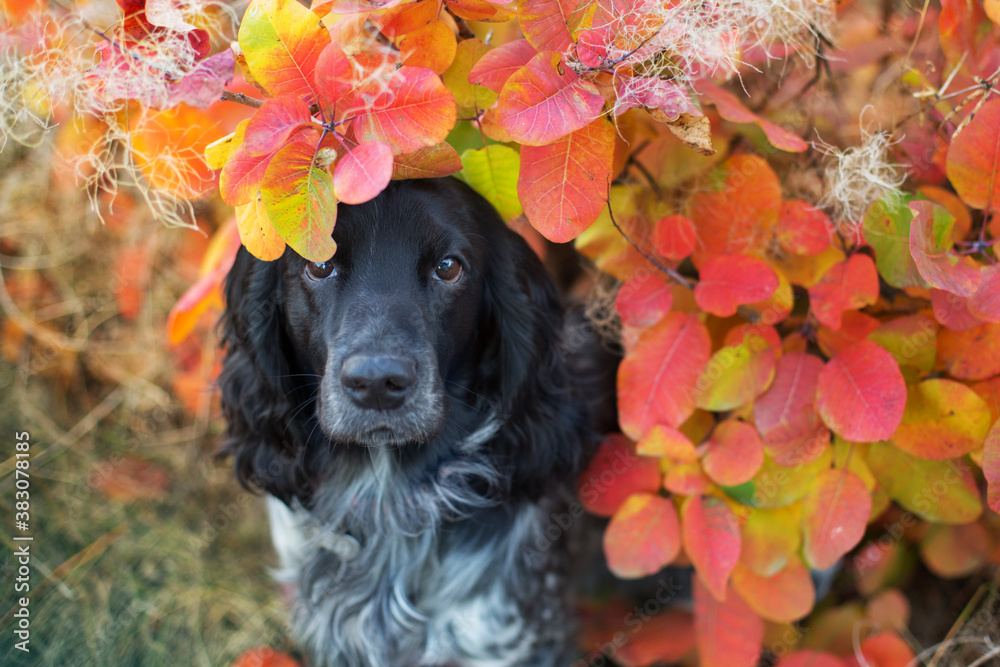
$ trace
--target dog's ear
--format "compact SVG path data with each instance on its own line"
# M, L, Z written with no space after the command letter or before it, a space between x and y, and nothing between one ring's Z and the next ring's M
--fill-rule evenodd
M487 385L483 387L486 395L499 396L499 416L503 421L494 445L502 465L512 473L512 492L538 496L560 480L576 474L583 450L582 440L587 434L583 416L568 386L565 360L560 349L562 309L555 285L536 254L520 236L503 226L497 238L491 240L483 294L483 315L480 329L485 340L481 365Z
M226 308L220 323L225 356L218 383L221 389L223 410L227 421L226 435L220 454L233 456L237 478L244 487L256 492L265 491L288 503L296 497L305 502L314 486L304 459L308 452L303 435L287 423L296 397L289 376L293 373L289 340L283 324L281 294L281 259L264 263L241 247L226 280L225 292Z

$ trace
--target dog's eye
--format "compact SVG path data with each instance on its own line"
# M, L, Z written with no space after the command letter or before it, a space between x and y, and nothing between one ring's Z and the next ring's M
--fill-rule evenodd
M447 257L438 264L435 270L435 276L442 281L446 283L455 283L461 276L463 271L462 264L456 259L452 257Z
M314 280L322 280L336 273L336 270L332 261L328 261L324 262L310 262L306 264L306 272L308 277Z

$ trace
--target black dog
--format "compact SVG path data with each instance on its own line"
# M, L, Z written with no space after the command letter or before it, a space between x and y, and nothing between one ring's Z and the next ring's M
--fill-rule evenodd
M349 666L563 667L573 660L571 615L563 594L563 551L544 536L564 481L577 475L589 439L581 402L572 389L559 345L563 318L556 289L536 256L483 199L457 180L396 181L376 199L360 206L340 206L334 237L339 249L328 263L309 263L288 249L278 262L260 262L241 249L228 278L223 326L227 354L220 382L229 426L224 450L235 457L237 475L245 486L268 493L272 532L286 578L298 588L293 625L319 665Z

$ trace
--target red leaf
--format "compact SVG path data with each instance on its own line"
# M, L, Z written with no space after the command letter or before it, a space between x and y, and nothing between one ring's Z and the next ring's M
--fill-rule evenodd
M681 659L693 649L695 644L693 618L690 612L672 608L650 618L640 625L628 639L628 643L621 647L614 655L615 661L627 667L641 667L668 662L672 663Z
M821 652L810 650L801 650L788 655L780 659L775 667L847 667L845 663L839 658L829 653Z
M1000 211L1000 100L991 100L980 109L967 127L953 137L947 153L946 166L948 178L962 199L973 208L984 209L988 206L992 211Z
M954 217L944 208L927 201L914 201L908 205L914 216L910 228L910 252L921 276L932 286L963 296L970 296L977 291L981 278L980 268L969 258L958 256L952 253L952 229L954 225Z
M559 243L570 241L592 224L606 204L608 188L610 182L615 142L614 128L607 120L599 118L586 126L543 146L521 146L521 166L517 188L519 198L523 205L525 214L534 228L551 241Z
M350 150L338 161L333 174L334 191L338 199L345 204L361 204L372 199L385 189L391 179L393 171L393 154L388 145L378 141L367 141Z
M777 361L774 379L770 387L754 404L754 418L758 429L766 442L782 443L807 437L815 431L819 418L815 408L816 387L824 364L818 357L809 354L793 352L781 356Z
M701 667L755 667L758 663L764 638L764 625L762 620L735 591L730 591L723 602L712 595L698 577L693 582L695 621L695 634Z
M1000 321L1000 265L991 265L983 268L981 281L977 290L968 300L968 310L974 316L986 321L995 322Z
M355 93L362 99L369 95L373 103L353 122L353 130L359 142L374 140L382 141L391 147L394 154L407 153L443 142L456 123L456 107L453 97L435 73L427 69L419 67L401 66L384 86L378 82Z
M691 198L688 217L697 223L698 233L705 252L720 254L738 253L755 246L761 232L771 227L777 221L782 201L781 185L770 166L763 158L753 155L738 155L730 158L710 175L710 190L698 192Z
M683 113L699 117L703 115L698 107L692 101L687 90L675 82L653 77L640 77L618 76L617 99L614 109L615 115L620 115L631 108L640 107L659 112L653 116L659 120L677 120ZM598 31L586 31L592 34Z
M493 49L479 59L472 68L469 75L469 81L474 84L482 85L496 93L500 93L511 75L529 63L537 53L536 49L524 38L503 44Z
M933 313L935 318L945 327L953 331L966 331L984 323L981 319L974 315L969 308L969 299L945 290L931 289L930 294Z
M828 362L819 375L817 384L816 405L823 422L834 432L847 440L855 442L869 442L886 440L893 434L901 421L906 401L906 386L898 365L890 353L871 341L863 340L845 349Z
M657 253L668 259L675 260L682 260L693 252L698 241L694 223L685 216L678 214L673 214L660 219L654 227L652 238L653 246Z
M519 25L528 42L538 51L546 51L565 52L573 41L568 25L574 12L579 4L579 0L521 0L518 5L517 17Z
M245 154L255 156L272 154L287 143L292 135L303 128L311 125L311 116L307 105L299 99L287 96L267 100L249 121L245 131L245 138L240 146Z
M874 304L878 298L879 290L878 275L873 261L869 256L862 254L854 254L846 262L839 262L826 271L818 283L809 288L810 306L812 312L818 321L834 330L841 328L841 314L848 310L856 310L865 306Z
M846 469L828 469L819 474L803 499L803 554L809 565L817 569L825 569L832 566L842 556L859 543L863 536L872 507L871 495L862 480Z
M636 344L626 355L619 368L618 383L619 419L624 432L637 441L654 424L660 423L675 427L679 426L695 410L694 385L710 354L711 342L708 330L696 316L672 312L664 320L644 331Z
M752 425L733 419L721 422L717 425L705 445L707 449L702 464L705 473L715 482L724 486L735 486L751 480L760 468L764 460L763 444L757 431Z
M424 147L413 152L394 156L393 180L399 180L423 178L435 178L447 176L461 171L462 167L461 159L456 150L448 143L444 142L432 146Z
M672 500L648 493L639 493L629 497L615 513L608 525L604 537L604 547L608 568L619 578L636 578L655 573L674 560L680 551L681 541L677 513Z
M739 558L741 544L740 527L736 517L724 501L712 496L692 496L685 501L682 510L682 532L684 549L699 575L699 579L717 600L726 599L727 582Z
M642 492L656 492L660 487L661 475L657 461L651 458L637 456L631 443L621 434L607 435L587 467L578 480L578 495L584 507L593 514L607 517L612 515L629 496Z
M822 352L828 356L833 356L854 344L866 338L881 326L881 322L872 316L856 311L845 311L842 315L842 324L840 330L836 331L822 325L817 334L817 342Z
M723 255L711 257L701 265L699 279L694 291L694 297L700 307L709 313L722 317L728 317L737 313L737 306L765 300L777 289L779 281L773 269L761 259L745 255Z
M315 74L315 83L324 109L331 105L336 104L339 100L353 89L356 83L352 65L348 57L337 43L331 43L325 47L318 57Z
M781 247L788 252L798 255L813 255L821 253L829 247L833 226L828 216L821 210L803 201L793 200L783 202L775 231L775 237Z
M580 77L561 62L561 53L547 51L535 55L529 63L511 75L501 91L497 104L497 123L515 141L528 146L543 146L592 124L599 116L604 104L604 97L593 83Z
M656 276L648 273L642 276L633 277L622 285L615 298L615 308L625 325L642 328L650 326L661 320L670 310L673 302L672 287Z
M795 134L767 120L760 117L744 107L735 95L705 80L700 80L697 85L699 89L699 97L715 105L720 115L727 120L737 123L755 123L762 129L770 142L780 150L791 152L802 152L808 148L808 144Z
M231 665L230 667L302 667L300 663L287 654L268 647L259 647L245 651L240 654Z

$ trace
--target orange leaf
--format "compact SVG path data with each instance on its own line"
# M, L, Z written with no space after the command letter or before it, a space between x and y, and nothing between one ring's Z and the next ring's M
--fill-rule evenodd
M965 331L941 330L938 334L938 358L952 376L959 379L974 380L982 380L1000 374L1000 324L986 323Z
M818 321L834 330L841 328L841 314L848 310L855 310L875 303L878 298L879 290L878 274L871 258L863 254L855 254L845 261L835 265L826 271L818 283L809 288L810 309Z
M888 352L871 341L863 340L845 349L828 362L820 374L817 383L816 405L823 422L833 431L847 440L857 442L868 442L888 439L895 431L901 421L906 401L906 386L896 361Z
M394 162L392 180L398 180L425 178L436 178L454 174L462 169L461 159L456 150L448 143L444 142L438 144L422 148L412 152L394 156Z
M570 241L592 224L606 204L615 144L614 128L607 120L599 118L591 123L543 146L523 146L521 150L521 167L516 190L531 225L548 239L558 243Z
M694 290L694 296L699 306L707 312L722 317L728 317L736 314L738 305L752 303L766 299L777 289L779 280L773 269L759 258L745 255L723 255L710 257L700 267L698 283Z
M913 651L905 641L892 631L880 631L864 639L860 645L860 653L864 661L859 660L856 656L852 656L847 659L847 664L851 667L906 667L913 663L915 656Z
M671 427L658 424L652 427L637 444L636 451L642 456L660 457L675 461L693 463L698 461L698 453L693 443L680 431Z
M715 105L719 113L724 119L737 123L755 123L762 129L770 142L780 150L791 152L802 152L808 148L808 144L795 134L755 114L745 107L735 95L711 83L705 79L698 81L699 94L700 98Z
M543 146L594 123L602 111L605 99L592 82L581 78L571 69L561 63L561 53L546 51L537 54L523 67L509 76L501 92L497 104L497 122L513 140L527 146Z
M708 589L716 600L726 600L727 581L739 558L741 544L740 525L735 515L725 502L716 497L695 495L687 499L682 508L682 532L684 549L698 574L698 578Z
M914 215L910 228L910 252L921 276L929 285L966 297L976 293L981 280L981 269L971 258L959 256L952 253L952 229L954 225L954 218L945 208L926 201L914 201L908 206Z
M235 207L235 214L239 239L251 254L264 261L273 261L282 256L286 247L286 243L271 223L261 198L257 197L247 204Z
M676 509L672 501L657 495L646 493L639 493L630 496L615 513L608 525L604 537L604 549L609 570L620 578L637 578L657 572L676 558L680 550L681 540Z
M730 158L710 174L706 189L695 194L690 200L688 217L697 223L698 236L706 253L725 254L739 253L755 246L762 231L771 228L778 219L782 199L780 182L768 163L763 158L753 155L738 155Z
M900 317L886 322L866 337L875 342L892 354L900 366L909 366L929 373L934 366L936 355L938 324L928 316L920 314Z
M816 569L825 569L833 565L842 556L859 543L864 533L871 510L872 503L870 493L862 480L846 469L828 469L820 473L803 499L803 524L804 542L803 553L807 562Z
M670 464L667 468L663 483L664 489L678 495L697 495L707 493L715 488L712 482L704 473L699 463L692 463L681 462Z
M942 578L951 579L970 576L988 562L992 541L989 533L980 522L956 526L948 525L932 525L922 539L920 545L921 558L931 572Z
M401 37L398 42L402 63L408 65L428 68L438 74L444 73L451 65L455 58L457 50L457 43L454 31L444 20L436 19L430 23Z
M693 598L695 617L695 635L701 667L755 667L758 663L764 636L764 625L762 620L735 591L730 591L723 601L712 595L698 577L693 582Z
M695 409L694 386L702 368L708 360L711 347L711 342L707 328L697 317L672 312L664 320L644 331L635 346L626 355L618 370L618 395L620 424L626 434L637 440L654 424L660 423L675 427L687 419Z
M142 114L135 114L131 117L130 138L134 162L154 189L188 200L197 198L214 188L215 178L213 170L209 168L203 156L207 145L224 136L225 132L217 119L204 110L181 104L175 107L161 111L148 110ZM166 155L171 158L159 159Z
M725 486L733 486L745 483L753 478L763 463L764 457L763 445L756 429L751 425L731 418L718 424L706 444L707 449L702 464L705 473L718 484Z
M982 461L982 470L987 483L987 503L994 511L1000 513L1000 420L992 426L985 440Z
M739 563L732 573L732 586L754 611L764 619L779 623L790 623L805 617L811 611L815 601L815 590L809 571L797 557L784 568L772 576L760 576Z
M946 166L948 177L957 192L968 205L978 209L984 209L988 206L992 211L1000 211L1000 100L992 100L984 105L965 128L952 139L947 155Z
M591 513L606 517L613 515L626 498L636 493L645 492L656 492L660 486L661 475L658 464L654 459L637 456L631 443L621 434L611 434L606 437L578 480L578 495L584 507Z
M670 260L682 260L693 252L698 240L694 223L684 215L674 214L662 218L656 223L652 237L653 246L657 253Z
M134 457L127 457L97 465L91 477L96 488L113 500L124 502L159 500L165 500L171 479L167 470L146 460Z
M813 255L821 253L829 247L833 226L828 216L821 210L803 201L792 200L783 202L775 230L775 237L781 248L790 253L798 255Z
M394 7L382 12L374 18L383 34L392 39L414 31L429 24L438 18L441 10L441 0L422 0L415 2L411 2Z

